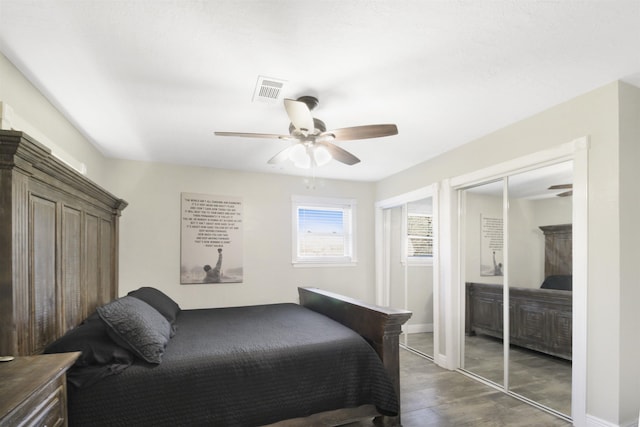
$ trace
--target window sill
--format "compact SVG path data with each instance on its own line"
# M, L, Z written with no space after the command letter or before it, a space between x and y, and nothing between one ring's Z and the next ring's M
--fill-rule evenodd
M421 266L426 267L433 266L433 258L425 258L423 259L411 259L407 261L406 259L401 260L401 265L406 266L412 267L413 266Z
M294 268L305 268L309 267L311 268L320 267L324 268L337 267L353 267L357 266L357 261L347 262L341 262L319 261L293 261L292 264Z

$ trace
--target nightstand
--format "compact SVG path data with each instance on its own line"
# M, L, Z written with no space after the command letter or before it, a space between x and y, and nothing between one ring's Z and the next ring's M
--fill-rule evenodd
M82 353L74 352L70 353L51 354L17 357L13 360L8 362L0 362L0 427L11 426L67 426L66 371Z

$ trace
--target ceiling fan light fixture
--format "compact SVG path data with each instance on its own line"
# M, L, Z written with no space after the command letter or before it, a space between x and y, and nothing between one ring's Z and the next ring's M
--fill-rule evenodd
M289 153L289 157L293 162L296 167L306 169L310 168L311 164L311 158L307 152L306 147L302 144L297 144L292 147Z
M325 147L321 146L316 146L313 150L313 154L315 162L317 166L323 166L329 163L333 158L329 152Z

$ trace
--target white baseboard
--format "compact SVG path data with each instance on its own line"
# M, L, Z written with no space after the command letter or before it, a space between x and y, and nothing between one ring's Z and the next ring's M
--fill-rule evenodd
M586 427L620 427L615 424L609 422L587 414L586 419Z
M619 425L603 420L591 415L587 414L586 419L586 427L639 427L640 420L632 420L628 422Z
M457 367L451 365L449 359L443 354L435 354L434 357L434 363L440 367L449 370L455 370L456 368Z
M433 324L403 324L402 329L403 333L411 334L412 333L420 333L433 332Z

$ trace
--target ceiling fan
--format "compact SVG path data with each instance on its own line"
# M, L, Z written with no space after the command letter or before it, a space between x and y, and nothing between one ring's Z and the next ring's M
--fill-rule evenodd
M572 188L572 184L561 184L557 185L553 185L547 188L550 190L555 190L564 189L569 190L559 193L555 196L562 197L572 196L573 193Z
M331 130L327 131L324 122L312 116L311 112L318 104L318 98L311 96L301 96L297 100L285 99L284 104L286 112L290 120L289 135L257 133L227 132L214 132L218 136L230 136L237 137L278 139L292 141L292 145L281 151L271 158L268 163L275 164L291 159L296 166L304 168L315 166L321 166L333 159L348 165L356 164L361 161L353 154L334 144L336 142L374 138L396 135L398 131L396 124L380 124L357 126Z

